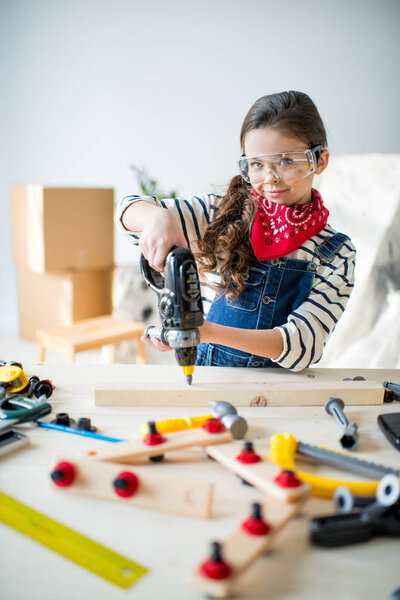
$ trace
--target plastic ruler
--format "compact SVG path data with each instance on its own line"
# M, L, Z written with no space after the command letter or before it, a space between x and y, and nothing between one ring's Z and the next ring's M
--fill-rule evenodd
M59 554L112 583L122 588L128 588L148 571L146 568L86 537L5 494L0 491L0 521L26 535Z

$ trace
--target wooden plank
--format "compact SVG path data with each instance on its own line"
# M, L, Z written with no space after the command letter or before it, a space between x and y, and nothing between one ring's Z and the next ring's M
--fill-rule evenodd
M306 483L294 488L283 488L273 482L274 478L283 470L268 461L268 457L269 449L265 442L262 446L255 442L253 447L255 452L261 457L262 461L251 464L244 464L236 459L236 458L243 446L243 442L233 442L228 444L224 444L217 446L211 446L207 448L207 454L221 464L265 494L268 494L277 498L280 502L287 503L297 502L310 494L311 487Z
M227 578L220 580L211 579L204 576L197 570L191 575L190 580L191 585L209 596L216 598L224 598L231 597L234 593L234 589L238 579L249 566L261 555L270 549L277 534L290 520L298 514L306 498L296 502L283 504L278 499L268 495L263 503L263 517L271 526L270 534L261 536L251 535L242 530L240 526L222 543L222 553L224 561L232 567L232 574ZM269 597L266 591L265 597Z
M160 382L156 380L151 383L136 381L130 383L122 382L103 382L95 385L95 406L207 406L209 400L227 400L235 406L323 406L330 397L341 397L346 405L377 405L383 403L384 390L381 383L376 381L288 381L284 379L277 382L266 381L230 382L195 382L189 387L184 381L179 382Z
M232 434L228 430L213 434L200 429L194 429L192 430L184 431L168 434L164 436L166 441L158 445L148 446L140 439L112 444L105 444L95 449L86 450L82 453L82 457L93 460L107 461L128 464L134 464L155 456L163 455L167 452L184 449L189 447L198 446L203 447L232 441Z
M51 485L55 489L105 499L149 509L159 510L196 517L207 518L211 517L211 507L214 489L214 484L210 482L176 475L167 469L163 474L161 469L154 471L148 466L144 466L131 468L102 462L63 458L56 461L66 461L74 465L76 476L72 484L66 487L57 487L52 481ZM133 496L125 498L118 496L114 490L112 483L121 471L132 471L140 480L137 491Z

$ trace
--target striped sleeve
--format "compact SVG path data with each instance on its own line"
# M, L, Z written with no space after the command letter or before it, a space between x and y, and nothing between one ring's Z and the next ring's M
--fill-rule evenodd
M122 216L125 210L133 203L140 201L145 201L170 211L178 222L181 224L184 235L191 250L195 242L203 237L207 225L214 219L215 213L221 201L221 197L211 194L202 194L186 198L159 199L154 196L136 195L127 196L122 199L117 207L115 214L115 223L117 230L127 236L133 244L138 245L140 237L140 232L129 231L125 229L122 223Z
M140 232L129 231L125 229L122 223L122 216L125 210L133 203L139 201L145 201L170 211L181 225L186 239L190 248L194 250L195 242L202 238L208 224L213 220L223 197L212 194L202 194L186 198L159 199L154 196L148 196L132 195L124 197L119 203L115 212L115 224L118 231L127 237L132 244L138 245L140 238ZM209 285L219 278L215 275L209 274L206 281L201 281L201 288L204 312L206 316L215 296L215 289Z
M322 355L324 347L345 309L354 285L354 272L356 252L355 248L351 241L347 240L337 252L333 261L329 264L321 263L317 268L311 292L307 299L294 311L289 316L286 323L276 328L281 331L283 342L283 350L281 354L275 361L279 366L295 371L299 371L319 361Z

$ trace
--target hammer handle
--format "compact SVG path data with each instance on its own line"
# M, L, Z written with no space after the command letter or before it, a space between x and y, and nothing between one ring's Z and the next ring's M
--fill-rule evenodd
M211 418L214 416L210 414L211 415L206 415L195 417L186 416L182 418L175 419L171 419L156 421L155 425L157 430L160 434L169 433L201 427ZM140 428L140 433L141 437L145 437L148 432L148 423L143 423Z

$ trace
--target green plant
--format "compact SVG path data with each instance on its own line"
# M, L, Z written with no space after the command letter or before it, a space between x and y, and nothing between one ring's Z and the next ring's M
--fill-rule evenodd
M171 192L166 192L160 187L158 181L152 178L146 169L132 164L130 167L134 173L139 186L142 193L146 195L155 196L159 198L174 198L178 196L178 192L175 190L169 191Z

